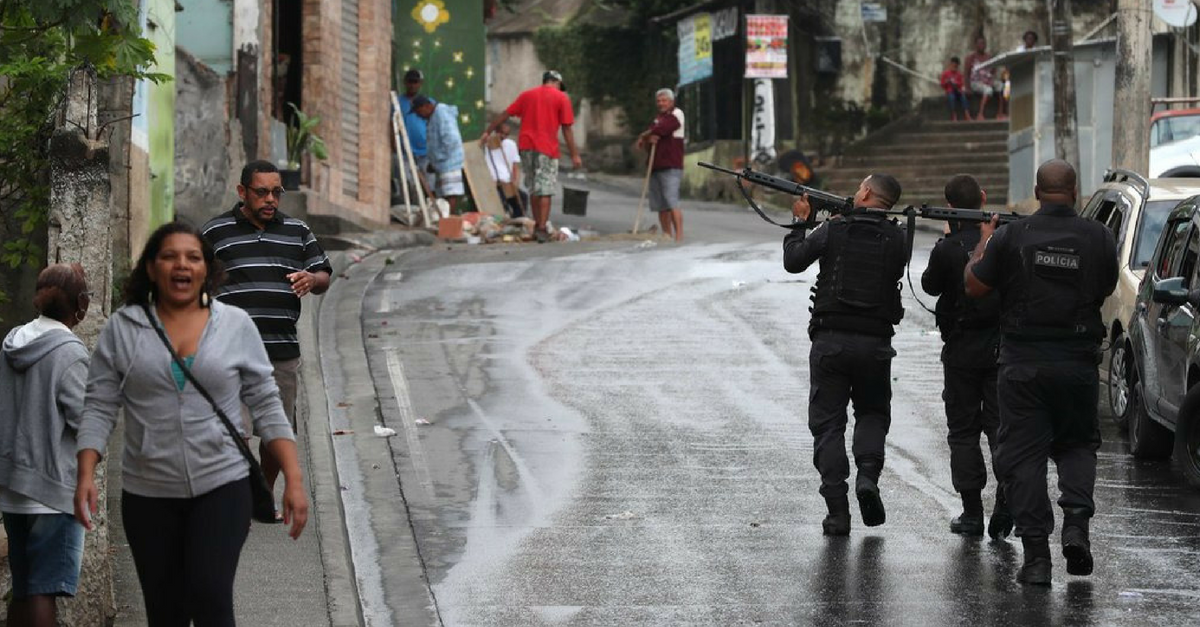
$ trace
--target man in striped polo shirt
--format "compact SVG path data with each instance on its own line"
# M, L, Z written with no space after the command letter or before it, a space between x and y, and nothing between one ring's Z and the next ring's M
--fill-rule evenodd
M254 321L274 367L274 374L285 410L294 432L296 428L295 410L300 352L296 326L301 310L300 298L309 293L320 294L328 290L333 267L306 223L279 212L278 205L284 192L277 166L267 161L252 161L243 168L237 191L241 200L231 210L207 222L201 230L226 268L227 279L214 296L221 301L244 309ZM265 446L260 446L262 465L268 484L273 488L281 468Z

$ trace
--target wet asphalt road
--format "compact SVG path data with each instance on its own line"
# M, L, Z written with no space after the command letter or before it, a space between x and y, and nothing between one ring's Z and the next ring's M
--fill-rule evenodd
M820 535L823 510L806 422L809 289L816 271L790 276L781 269L780 230L753 222L744 214L710 208L688 212L689 244L644 246L635 240L492 247L440 246L399 255L376 276L363 301L363 333L385 424L402 433L389 442L438 613L446 625L672 625L676 624L925 625L1200 625L1200 492L1189 490L1169 464L1136 462L1105 412L1093 536L1097 567L1091 578L1069 577L1054 537L1054 586L1048 589L1022 587L1013 580L1021 560L1020 541L994 542L953 536L946 527L960 506L950 484L941 391L940 341L929 316L904 292L906 314L894 340L893 421L881 485L889 522L875 529L862 526L852 498L852 536L833 540ZM592 192L593 223L623 224L633 213L619 195ZM935 236L919 234L911 272L917 282ZM990 510L993 483L984 496Z

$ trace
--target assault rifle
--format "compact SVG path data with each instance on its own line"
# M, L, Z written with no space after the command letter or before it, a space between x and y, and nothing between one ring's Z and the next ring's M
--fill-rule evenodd
M777 226L791 229L811 227L815 221L811 216L809 222L793 224L781 224L767 217L740 184L741 180L795 196L807 195L814 214L825 211L830 217L853 210L853 197L844 197L760 172L747 167L740 172L705 162L699 162L700 166L734 176L739 180L739 189L751 207L766 221ZM911 219L917 217L941 221L984 222L990 221L993 216L998 217L1000 225L1026 217L1016 213L996 213L973 209L966 209L909 205L903 209L871 209L871 213L883 214Z

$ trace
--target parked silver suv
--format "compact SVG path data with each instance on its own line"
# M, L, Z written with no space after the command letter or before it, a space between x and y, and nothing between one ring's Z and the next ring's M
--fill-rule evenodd
M1123 427L1127 424L1130 412L1128 323L1132 315L1140 283L1170 211L1183 200L1200 193L1200 179L1179 178L1148 179L1128 170L1114 169L1106 172L1103 183L1084 206L1082 216L1105 223L1115 235L1119 257L1119 275L1117 287L1104 303L1102 313L1110 344L1107 372L1109 400L1115 420Z

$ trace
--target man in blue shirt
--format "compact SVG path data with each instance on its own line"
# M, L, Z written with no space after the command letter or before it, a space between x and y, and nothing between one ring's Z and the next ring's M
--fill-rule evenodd
M429 160L427 154L427 121L417 114L412 105L413 100L420 96L420 91L423 85L423 75L421 71L415 68L407 71L404 77L405 92L399 98L404 123L408 136L413 156L419 170L423 173L422 187L424 192L429 195L433 182L425 174L428 168Z
M447 199L452 212L459 197L465 193L463 178L464 151L458 124L458 108L444 103L437 103L424 96L418 96L412 100L413 110L427 122L427 158L429 163L427 171L436 177L435 197Z

